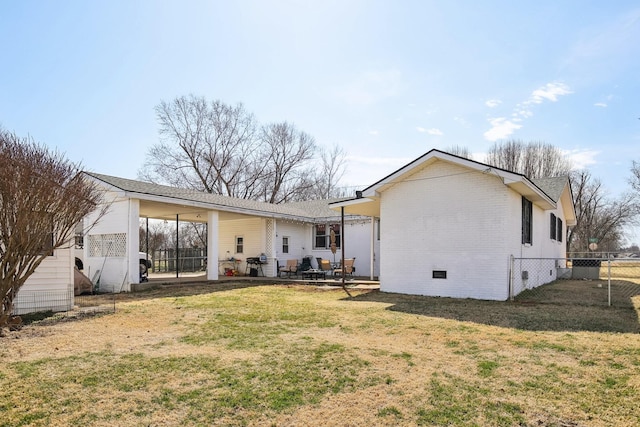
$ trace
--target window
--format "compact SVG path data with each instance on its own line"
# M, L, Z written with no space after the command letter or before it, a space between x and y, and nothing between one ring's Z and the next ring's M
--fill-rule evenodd
M341 232L339 224L316 224L314 232L314 249L327 249L331 247L331 231L333 231L335 236L335 243L337 248L340 248L341 242Z
M289 237L287 236L283 236L282 239L282 253L286 254L289 253Z
M563 221L559 218L557 218L557 234L556 234L558 243L563 241Z
M557 224L556 217L554 213L550 213L550 237L552 240L556 240L556 236Z
M326 241L327 243L326 229L326 225L324 224L316 224L315 229L315 233L314 248L326 248L327 246Z
M338 224L334 224L330 226L331 230L333 230L335 235L335 243L337 248L341 248L341 234L340 225ZM329 240L328 244L329 243L328 247L330 248L331 243ZM327 239L330 240L330 239L331 238Z
M532 244L532 216L533 212L532 207L532 203L524 197L522 197L522 244Z
M235 253L237 254L241 254L243 253L244 243L243 236L236 236L235 239L236 242L235 243L236 248Z
M84 235L81 233L76 233L75 236L75 249L83 249L84 245Z

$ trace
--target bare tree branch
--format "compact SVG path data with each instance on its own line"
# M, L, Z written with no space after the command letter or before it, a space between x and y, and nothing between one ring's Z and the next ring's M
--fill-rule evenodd
M567 159L559 149L551 145L540 142L533 142L527 143L517 140L510 140L501 143L497 143L492 146L486 156L485 163L514 172L523 174L529 178L539 178L561 176L566 176L570 173L572 166L571 162Z
M86 215L92 212L100 205L102 193L96 186L83 179L78 165L68 162L61 154L51 151L27 138L21 138L5 131L0 131L0 179L0 299L0 328L6 325L13 309L13 301L18 291L39 265L57 248L72 247L76 227ZM104 205L97 219L106 212L108 205Z

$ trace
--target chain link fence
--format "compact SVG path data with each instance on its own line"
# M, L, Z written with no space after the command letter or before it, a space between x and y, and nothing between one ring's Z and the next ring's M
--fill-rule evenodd
M74 290L63 291L28 290L24 289L19 291L14 301L14 306L13 315L55 314L58 317L77 317L85 315L90 315L98 313L113 313L116 309L116 293L90 294L74 295Z
M512 258L510 264L510 292L511 300L522 302L550 303L598 306L633 307L633 298L640 295L640 258L622 258L607 254L606 258L599 257L563 258Z

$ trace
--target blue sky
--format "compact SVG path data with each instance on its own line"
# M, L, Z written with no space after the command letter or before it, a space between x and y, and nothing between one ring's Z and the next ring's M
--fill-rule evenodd
M340 145L349 153L349 168L344 184L367 186L432 148L466 146L480 157L494 142L512 138L550 143L566 151L579 167L586 167L615 195L626 189L632 159L640 161L640 4L636 1L373 1L136 1L132 0L54 1L0 1L0 123L7 129L33 138L61 151L90 170L135 179L149 147L159 140L154 108L160 101L191 93L233 104L241 102L263 123L288 120L315 137L318 145Z

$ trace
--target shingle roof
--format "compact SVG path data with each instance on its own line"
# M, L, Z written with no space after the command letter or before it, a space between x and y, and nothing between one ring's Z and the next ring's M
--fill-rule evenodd
M226 208L236 210L240 209L257 215L261 214L271 217L294 218L311 222L333 217L340 216L337 212L329 208L329 203L341 199L319 200L274 204L252 200L212 194L197 190L180 188L117 177L90 172L85 172L85 174L126 192L148 195L166 197L187 201L208 204L217 209L222 210Z
M338 202L349 199L345 198L333 198L331 199L326 199L295 202L290 202L285 205L304 211L313 218L321 218L338 217L340 216L339 212L329 207L329 204Z
M552 198L554 202L558 202L561 196L564 189L568 182L568 178L565 176L561 176L559 177L554 177L531 179L531 181L551 198Z

